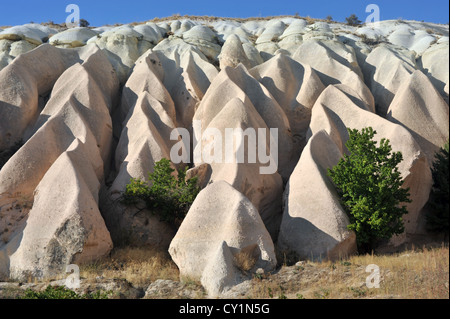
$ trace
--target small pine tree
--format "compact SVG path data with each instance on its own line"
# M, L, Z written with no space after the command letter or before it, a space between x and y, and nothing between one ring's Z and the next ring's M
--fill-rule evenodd
M349 17L345 18L347 24L351 26L356 26L361 25L362 21L360 20L359 19L355 14L351 14Z
M89 27L90 23L86 20L84 19L80 19L79 23L80 27Z
M370 252L380 240L390 238L395 234L401 234L404 230L402 215L407 213L406 207L399 204L410 202L409 195L409 189L402 188L403 181L397 167L402 160L402 154L398 152L391 153L392 149L387 139L382 139L378 148L376 141L372 140L376 132L370 127L363 129L361 133L357 130L348 129L349 137L346 145L350 153L345 155L334 168L328 170L329 175L334 183L341 198L341 203L350 220L348 228L356 232L358 249L362 252Z
M427 226L430 231L435 232L442 232L448 235L449 231L449 143L447 142L436 154L432 169L433 184L430 196L429 203L432 210L427 217Z

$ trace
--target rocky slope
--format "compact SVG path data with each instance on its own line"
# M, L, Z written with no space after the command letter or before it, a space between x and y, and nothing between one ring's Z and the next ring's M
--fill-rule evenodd
M62 31L35 24L11 27L0 32L0 154L9 154L0 165L0 278L45 278L62 274L68 264L90 262L108 254L115 244L153 245L169 250L182 275L201 281L210 296L216 296L247 279L241 272L272 271L276 264L275 250L294 251L302 258L335 258L355 252L355 235L346 228L348 220L325 170L336 164L345 152L346 128L374 127L380 138L389 138L394 151L402 151L401 174L411 191L405 233L391 241L392 246L405 243L411 235L424 234L424 209L432 184L430 167L434 154L449 138L448 26L410 21L383 21L378 24L359 27L293 18L278 18L269 20L227 21L176 20L100 28L78 28ZM225 136L228 129L264 131L278 128L276 144L268 134L258 140L255 152L277 153L277 171L260 174L271 163L267 154L245 163L224 161L205 164L205 158L194 158L196 153L207 155L227 148L208 135L197 145L184 141L180 147L190 155L191 175L200 175L204 189L197 198L179 230L140 210L123 206L118 200L130 178L145 178L159 160L171 157L171 151L185 133L194 135L198 124L206 131ZM243 158L253 155L247 143ZM241 155L237 146L231 156Z

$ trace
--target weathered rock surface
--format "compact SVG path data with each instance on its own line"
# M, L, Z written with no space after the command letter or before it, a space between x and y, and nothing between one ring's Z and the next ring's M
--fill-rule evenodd
M430 168L435 160L435 154L449 140L449 108L439 93L432 84L428 77L423 74L420 70L416 70L399 88L388 110L387 119L395 123L402 125L410 131L414 138L420 146L421 150L426 154Z
M281 177L276 171L276 166L272 172L264 173L264 169L268 166L259 156L261 150L268 153L275 152L270 142L269 129L250 101L244 102L238 98L234 98L227 103L204 130L202 138L194 150L194 156L202 156L202 160L195 164L200 165L204 161L210 164L212 171L209 182L226 181L248 198L258 210L265 224L272 236L275 239L281 219L281 198L283 186ZM224 141L219 141L219 136L209 134L208 130L213 133L218 132L226 139L228 129L239 129L242 135L237 134L230 137L230 142ZM249 139L246 144L243 138L244 134L249 134ZM217 160L210 157L221 153L221 157ZM258 129L264 129L264 135L258 135ZM230 150L226 143L233 143L234 147Z
M24 25L22 26L15 26L4 30L0 32L0 40L6 40L17 41L24 40L30 43L37 45L41 45L43 42L43 38L41 33L38 29L31 27L28 25Z
M211 83L218 74L218 70L210 63L202 52L194 46L187 43L180 39L174 39L170 40L166 39L159 44L154 49L165 71L163 82L166 88L169 92L175 105L177 116L177 121L179 125L191 131L192 127L192 120L198 104L203 98Z
M419 62L420 65L425 74L429 77L433 85L440 93L444 98L448 105L449 89L448 91L449 75L449 41L443 42L430 47L421 55Z
M12 252L8 260L11 278L24 279L30 276L40 278L52 277L64 273L67 265L89 262L107 255L112 248L112 240L98 209L98 193L100 185L93 166L86 157L87 153L80 141L76 140L54 163L42 179L36 189L33 207L29 213L23 233L15 235L21 238L13 238L13 245L7 245L8 254ZM18 244L17 250L13 251L15 244ZM98 157L97 165L102 162Z
M250 70L251 74L268 89L271 94L282 108L289 120L290 127L294 138L299 139L299 143L304 146L306 143L305 139L311 116L311 111L314 104L319 95L325 88L314 70L308 65L303 65L283 54L278 54L273 58L266 62ZM301 152L301 146L297 149Z
M267 128L278 128L278 143L279 147L278 158L278 166L280 175L287 180L297 160L294 150L294 141L287 116L281 107L264 86L251 76L243 65L236 68L232 68L228 67L221 71L219 75L213 81L207 93L202 100L194 116L194 120L201 121L202 128L207 128L216 116L231 99L238 98L242 101L250 100L250 101L265 123Z
M302 43L292 57L295 60L303 64L308 64L314 69L325 86L332 84L344 84L356 91L363 101L373 109L375 108L374 99L369 89L364 82L362 72L357 62L355 52L353 48L337 41L331 40L322 40L312 39Z
M228 66L233 68L237 66L241 63L248 69L250 69L251 65L249 60L242 45L242 43L240 39L237 35L231 34L227 39L224 44L221 51L220 55L218 57L220 64L220 69L223 69Z
M374 97L376 106L376 112L382 116L386 116L388 108L392 101L400 86L408 79L410 74L416 70L415 59L413 52L405 49L401 50L390 45L380 45L371 52L368 56L363 67L365 80Z
M410 234L424 234L424 208L431 186L430 166L435 151L448 139L448 26L414 21L384 21L359 27L284 17L269 20L255 19L246 21L217 19L199 20L182 19L178 20L93 28L55 29L34 23L0 30L0 276L18 278L28 276L50 276L63 270L65 264L96 260L108 252L114 244L150 245L171 250L183 273L190 273L205 286L209 296L234 296L249 287L244 281L259 263L268 271L275 266L273 240L279 239L278 248L292 250L305 258L334 258L352 253L355 235L345 230L347 222L325 172L346 151L347 127L360 129L371 126L378 132L377 139L388 138L394 150L404 154L400 170L413 200L405 217L406 233L391 242L399 244ZM189 167L188 177L199 176L198 186L204 189L176 236L176 229L139 207L126 207L119 200L130 178L146 179L159 159L170 158L175 147L191 158L173 168ZM155 284L148 294L153 299L155 289L164 289L165 283ZM199 124L205 134L199 144L198 128ZM193 242L178 241L183 236L192 236ZM231 129L241 134L226 138Z
M211 29L206 26L200 25L196 25L187 31L183 33L183 40L186 42L195 46L208 58L212 60L216 60L220 52L221 48L217 42L217 37Z
M170 245L169 252L180 270L180 276L200 280L212 294L218 293L230 285L235 283L240 272L245 271L253 272L262 267L267 271L273 270L276 264L276 260L273 243L269 234L265 228L258 212L249 200L225 181L219 181L210 185L200 192ZM212 276L213 272L218 272L219 277Z
M152 172L156 162L164 158L170 159L170 149L176 141L171 141L171 132L176 129L176 116L174 104L162 81L164 77L164 71L156 54L150 50L139 59L133 72L123 89L122 102L115 115L118 128L122 128L116 150L112 185L107 189L102 189L101 205L108 227L111 231L114 242L119 244L125 242L142 245L151 244L167 248L174 234L174 229L145 210L141 211L132 207L127 207L120 202L120 196L132 178L148 180L148 173Z
M313 108L309 137L321 130L325 130L338 147L342 153L346 152L345 144L348 138L347 128L360 129L371 126L378 133L374 138L379 141L383 138L389 139L394 152L401 151L404 160L399 165L399 170L404 181L403 187L410 189L412 203L406 204L409 213L404 216L405 233L416 233L424 217L421 212L428 199L432 182L430 169L426 156L409 131L400 125L391 122L371 112L369 107L359 98L355 91L343 85L329 87L323 91Z
M341 151L325 131L321 129L310 138L294 171L291 176L285 192L284 201L284 212L277 245L281 251L293 251L302 259L312 259L316 260L344 258L356 252L356 237L354 232L347 229L349 222L346 212L341 208L339 197L331 181L327 175L327 169L331 168L337 164L343 155ZM311 190L322 190L311 197Z
M112 247L111 238L98 209L98 191L110 158L112 138L112 125L109 113L118 90L118 82L112 67L103 53L96 48L83 64L76 64L63 73L56 83L52 91L52 96L37 120L31 137L27 142L5 165L0 172L0 197L2 234L3 242L0 248L0 274L19 278L31 275L37 277L53 276L59 271L64 271L67 264L76 261L91 261L108 253ZM26 202L31 208L13 204ZM5 205L11 207L5 210Z
M401 46L409 49L410 50L414 51L418 54L422 54L436 39L432 34L430 34L425 30L414 30L411 26L405 25L399 25L388 37L388 39L392 44Z
M78 27L80 28L75 28L66 30L55 35L50 38L49 43L55 46L69 48L74 48L86 45L88 40L94 37L99 33L88 28Z
M35 50L26 54L22 55L0 72L0 150L4 149L13 145L21 139L26 129L39 114L40 106L43 108L40 98L48 95L57 80L67 68L76 63L81 62L96 49L91 46L83 48L79 50L70 50L58 49L48 45L43 45Z
M106 53L118 76L120 83L125 83L133 69L135 63L138 58L149 49L150 49L154 46L150 42L145 40L143 35L132 28L132 27L126 25L111 29L91 38L91 39L87 41L88 44L95 43Z

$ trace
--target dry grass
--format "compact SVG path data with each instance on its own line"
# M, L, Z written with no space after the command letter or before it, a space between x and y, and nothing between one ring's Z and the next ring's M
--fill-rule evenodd
M148 22L152 22L156 23L159 22L163 22L177 20L188 19L194 21L203 21L209 23L219 21L235 21L240 23L244 23L250 21L268 21L273 19L290 18L305 19L308 24L312 24L318 21L324 21L331 22L324 19L317 19L309 17L301 17L297 15L284 15L276 16L256 17L238 18L226 17L206 16L182 15L178 14L174 14L174 15L167 17L162 18L156 17L153 19L143 22L133 22L130 24L135 25L142 24Z
M259 256L259 251L258 246L255 244L244 248L238 253L234 256L234 261L236 266L240 269L244 271L248 271L252 269L256 263Z
M290 267L284 267L277 273L262 279L254 279L252 290L247 296L254 299L277 298L349 299L354 298L382 298L423 299L449 299L449 251L448 246L437 248L420 250L416 249L398 254L386 255L370 255L356 256L336 262L329 261L320 263L307 262ZM368 288L365 282L370 273L366 272L366 267L371 264L379 266L381 278L380 288Z
M179 280L179 272L177 267L173 262L167 252L158 250L151 248L118 248L113 251L109 257L97 262L80 266L80 274L82 278L93 279L97 277L125 279L135 286L146 287L152 282L158 279Z
M449 299L449 250L448 245L433 248L411 249L396 254L362 255L336 261L313 262L309 261L298 262L293 266L282 265L279 270L271 274L257 274L237 298L254 299L354 299L367 298L390 299L394 298L409 299ZM82 279L94 282L103 279L124 279L137 288L147 289L150 284L158 279L167 279L175 282L173 290L163 288L163 298L171 299L186 295L190 298L206 298L199 283L184 277L182 283L176 284L179 280L179 271L167 252L149 248L116 248L109 257L92 264L80 265L80 274ZM254 267L254 251L250 247L235 255L235 261L244 271ZM366 279L370 274L365 268L373 263L380 268L380 288L370 288L366 287Z
M251 287L242 298L259 299L283 298L294 299L346 299L361 298L444 299L449 298L449 253L448 245L436 248L412 249L401 253L378 255L363 255L337 261L311 262L307 261L299 263L293 266L282 266L276 273L257 276L252 280ZM145 287L157 279L179 280L179 271L167 253L152 249L130 248L115 250L110 257L94 264L81 266L81 278L93 279L98 276L106 278L118 278L125 279L135 286ZM381 278L379 288L367 288L365 279L371 274L366 271L366 267L371 264L379 266ZM253 255L250 249L235 256L235 260L244 270L253 267Z
M354 262L362 264L375 264L380 267L382 279L385 278L380 287L380 292L385 294L401 296L403 298L449 298L449 251L448 247L418 250L413 250L391 256L387 255L383 256L368 256L354 257Z

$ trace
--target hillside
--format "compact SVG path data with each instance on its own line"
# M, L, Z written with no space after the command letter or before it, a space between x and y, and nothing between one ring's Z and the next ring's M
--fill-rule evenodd
M188 278L211 298L223 296L255 276L264 276L279 270L283 254L314 265L317 277L324 266L357 254L356 234L348 229L349 217L341 205L338 193L327 173L347 152L348 128L357 129L372 127L377 131L376 140L388 139L393 151L402 153L403 159L398 168L411 199L404 217L404 232L383 243L377 252L399 252L403 247L440 242L427 228L426 216L432 209L428 202L433 183L431 170L436 154L449 138L449 26L417 21L392 20L366 25L351 26L336 22L296 17L280 17L237 19L181 16L125 25L67 29L61 25L30 24L3 28L0 32L0 280L25 282L64 277L67 265L93 265L125 247L147 247L168 253L179 278ZM158 216L166 204L149 210L144 203L125 205L123 195L131 179L148 180L148 175L162 159L170 159L173 170L187 170L187 180L195 177L201 190L184 219L171 222ZM419 297L433 297L428 291ZM385 292L397 296L403 292Z

